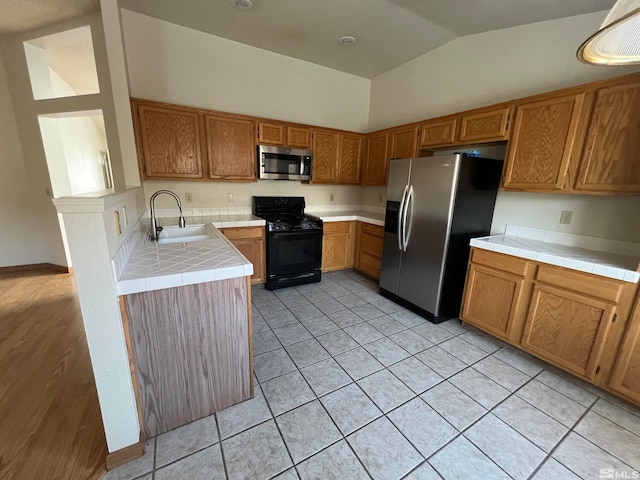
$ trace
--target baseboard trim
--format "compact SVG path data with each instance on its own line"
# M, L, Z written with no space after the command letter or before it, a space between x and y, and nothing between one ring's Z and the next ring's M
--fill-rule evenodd
M114 452L108 453L106 460L106 469L110 470L143 456L145 448L146 437L143 432L141 432L139 442Z
M63 273L71 273L72 269L69 267L48 263L40 263L38 264L33 264L10 266L0 267L0 273L11 273L16 272L33 270L46 269L57 271Z

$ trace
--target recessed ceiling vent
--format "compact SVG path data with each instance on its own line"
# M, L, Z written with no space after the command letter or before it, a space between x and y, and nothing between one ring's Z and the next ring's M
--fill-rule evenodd
M230 0L230 2L234 8L238 10L245 11L249 10L253 8L253 4L251 0Z
M352 36L348 35L347 35L340 37L338 40L339 44L343 46L351 46L355 44L356 42L356 38Z

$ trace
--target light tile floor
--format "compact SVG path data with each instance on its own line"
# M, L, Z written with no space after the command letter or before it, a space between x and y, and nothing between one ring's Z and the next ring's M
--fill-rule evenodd
M629 479L640 467L640 411L606 393L475 330L463 327L457 318L436 326L379 295L375 284L353 271L325 275L321 283L273 291L253 289L253 314L255 398L148 441L144 457L109 472L102 479L307 479L550 479L603 478L599 469L616 469Z

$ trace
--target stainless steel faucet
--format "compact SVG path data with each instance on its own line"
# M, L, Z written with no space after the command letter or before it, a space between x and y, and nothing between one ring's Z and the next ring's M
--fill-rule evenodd
M183 229L186 225L185 219L182 212L181 202L178 196L174 192L167 190L159 190L152 195L150 199L150 229L149 236L152 241L157 241L159 232L161 231L163 227L158 227L155 215L155 208L154 203L157 196L161 194L168 194L172 196L176 199L179 211L180 211L178 226Z

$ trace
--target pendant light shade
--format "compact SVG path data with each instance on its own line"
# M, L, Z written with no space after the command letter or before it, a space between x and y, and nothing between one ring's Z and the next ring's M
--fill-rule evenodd
M640 0L618 0L608 14L599 31L594 34L582 44L577 53L578 59L585 63L600 65L624 65L640 63Z

